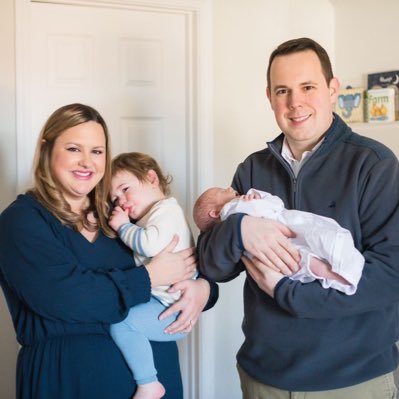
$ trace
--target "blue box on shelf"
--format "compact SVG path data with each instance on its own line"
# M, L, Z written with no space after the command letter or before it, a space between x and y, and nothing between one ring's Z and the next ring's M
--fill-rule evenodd
M399 90L399 70L395 70L393 71L389 71L373 73L367 75L368 85L368 89L380 88L384 88L392 86L396 86Z

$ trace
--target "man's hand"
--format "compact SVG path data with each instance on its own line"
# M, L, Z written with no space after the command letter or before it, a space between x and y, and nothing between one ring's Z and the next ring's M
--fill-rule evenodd
M241 258L249 274L253 279L259 287L263 291L273 298L274 298L274 290L277 284L281 279L285 277L283 274L272 269L261 262L256 258L249 259L248 257L244 256Z
M244 216L241 225L241 231L244 248L266 266L285 275L290 275L299 270L299 266L300 256L298 251L288 239L296 236L287 226L276 221L268 219L248 216Z

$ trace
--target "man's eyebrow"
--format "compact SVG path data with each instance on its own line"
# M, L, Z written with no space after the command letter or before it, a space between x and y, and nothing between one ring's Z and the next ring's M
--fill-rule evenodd
M314 81L306 81L300 84L301 86L308 85L317 85L318 83Z
M298 85L300 86L315 85L315 86L319 84L318 83L314 81L304 81L306 82L302 82ZM274 91L281 89L288 89L288 86L286 85L277 85L273 88L273 92Z
M274 87L273 90L274 90L283 89L281 88L285 89L288 87L285 85L278 85Z

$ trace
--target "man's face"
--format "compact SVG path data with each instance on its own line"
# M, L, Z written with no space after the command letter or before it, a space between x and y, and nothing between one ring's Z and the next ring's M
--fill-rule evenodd
M276 57L272 63L270 71L270 85L267 89L267 94L274 112L277 123L286 137L294 155L298 160L304 151L311 150L321 138L332 123L333 117L332 113L333 105L338 95L339 81L334 77L328 85L322 71L321 63L315 52L308 50L300 52Z

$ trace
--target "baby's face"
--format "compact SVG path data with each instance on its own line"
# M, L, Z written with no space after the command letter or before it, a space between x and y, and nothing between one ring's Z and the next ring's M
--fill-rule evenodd
M232 187L228 187L224 189L220 188L217 188L213 194L214 202L221 206L222 206L233 199L239 197L239 195Z

